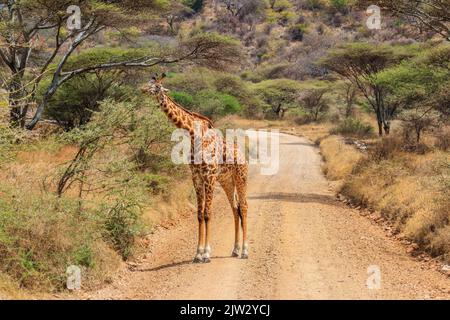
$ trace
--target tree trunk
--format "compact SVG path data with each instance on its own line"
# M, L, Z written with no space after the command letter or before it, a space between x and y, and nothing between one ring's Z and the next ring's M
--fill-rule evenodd
M13 78L8 86L9 95L8 97L8 101L10 113L10 123L14 126L23 128L25 125L25 118L28 108L28 104L26 94L23 87L20 73L17 73Z
M383 124L382 117L381 113L379 109L378 110L377 108L376 113L378 128L378 133L380 137L383 136Z
M419 143L421 138L421 134L422 128L420 127L416 127L416 142Z
M383 127L381 122L378 122L378 133L381 138L383 135Z
M383 125L384 129L384 133L387 135L391 134L390 133L390 123L387 122Z

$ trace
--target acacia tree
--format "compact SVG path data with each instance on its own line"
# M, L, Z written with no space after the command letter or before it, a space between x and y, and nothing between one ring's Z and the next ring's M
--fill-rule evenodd
M75 65L68 67L70 58L86 49L89 43L98 34L112 29L121 30L133 24L142 24L146 21L158 21L171 7L162 7L158 0L114 1L84 0L73 1L65 0L51 0L29 1L8 0L0 2L4 6L0 11L0 60L6 67L9 72L1 81L1 85L8 93L11 123L32 129L41 118L43 112L51 98L62 84L75 77L85 73L118 68L142 67L151 67L156 65L174 63L186 60L208 63L211 59L219 62L218 66L223 66L222 62L229 63L240 55L231 48L237 44L230 41L223 41L214 35L197 36L179 44L178 48L156 52L148 50L130 50L118 56L113 51L110 55L105 54L103 60L89 63L80 67ZM67 20L73 18L72 13L67 11L70 5L77 5L82 13L81 25L74 29L68 28ZM41 81L46 77L50 76L51 80L39 100L36 94ZM30 123L24 123L29 107L34 104L38 105ZM41 49L37 44L40 39L45 39Z
M342 95L344 99L345 104L343 108L342 112L345 118L349 118L353 115L355 103L357 102L357 97L358 89L351 83L346 83L345 86L344 91Z
M298 101L300 97L300 86L297 81L286 79L278 79L274 80L266 80L254 85L254 89L257 95L266 105L266 111L274 112L278 118L283 118L286 111L291 108L299 106Z
M399 110L399 118L403 120L406 136L409 137L410 132L414 132L416 142L419 142L423 131L438 124L440 118L447 118L444 110L447 109L447 116L448 114L449 104L443 101L449 97L443 92L448 91L448 85L450 81L450 48L445 45L433 49L428 52L426 51L413 60L385 70L379 74L376 80L377 85L384 88L388 93L388 103L397 105Z
M345 45L328 53L327 57L320 61L321 66L335 72L355 85L361 92L375 113L377 118L378 127L380 136L384 133L389 134L391 121L397 109L397 105L390 105L386 103L386 91L383 87L376 83L377 74L383 70L398 63L409 55L395 51L392 47L371 44L359 43Z
M259 13L265 6L265 2L262 0L219 0L224 5L226 9L231 15L240 19L244 19L247 15Z
M386 10L398 16L406 17L413 20L420 27L440 35L450 41L450 4L449 0L360 0L359 2L361 6L377 5Z
M311 120L318 121L321 116L328 111L329 107L328 102L324 95L328 92L328 89L321 88L323 89L314 89L307 91L302 100L304 108L310 116Z

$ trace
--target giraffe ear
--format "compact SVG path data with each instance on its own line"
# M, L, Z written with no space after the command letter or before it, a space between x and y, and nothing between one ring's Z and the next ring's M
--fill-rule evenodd
M160 81L164 79L164 77L165 79L167 75L166 74L166 73L162 73L160 80Z

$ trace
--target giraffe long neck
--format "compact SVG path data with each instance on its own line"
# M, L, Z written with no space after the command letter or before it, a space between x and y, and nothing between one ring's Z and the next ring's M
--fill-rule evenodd
M177 104L168 96L164 93L160 93L157 97L157 99L163 111L172 123L178 128L189 130L190 134L194 134L196 122L206 127L212 127L210 120L200 115L198 115L185 109Z

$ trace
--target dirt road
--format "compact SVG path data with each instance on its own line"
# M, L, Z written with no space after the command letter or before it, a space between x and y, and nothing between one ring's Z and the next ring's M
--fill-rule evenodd
M183 218L171 229L160 228L150 238L151 244L147 255L135 268L123 270L118 278L109 286L99 291L80 293L80 298L101 299L310 299L410 299L450 298L450 280L424 262L416 261L407 254L404 246L387 236L381 228L357 212L336 201L327 181L321 173L321 158L317 149L306 139L282 134L280 138L280 171L274 176L262 176L257 165L251 168L249 192L249 221L250 253L248 261L230 257L233 244L233 219L224 194L218 189L214 204L212 262L208 264L191 264L196 248L197 224L195 215ZM381 272L381 289L368 289L367 284L369 266L377 266Z

